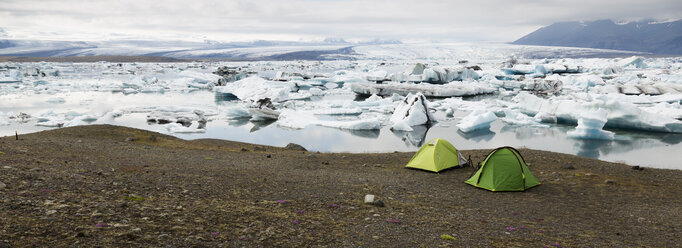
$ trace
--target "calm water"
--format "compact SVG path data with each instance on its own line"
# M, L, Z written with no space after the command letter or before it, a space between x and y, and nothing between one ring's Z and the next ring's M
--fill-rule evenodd
M374 152L415 151L428 140L435 138L445 138L460 149L490 149L505 145L573 154L609 161L616 161L634 165L662 168L681 169L682 134L668 134L619 130L613 130L618 138L614 141L579 140L567 138L565 133L575 127L559 124L544 128L517 126L509 126L498 120L494 122L489 130L466 133L459 132L456 127L459 117L466 115L466 112L455 112L455 118L446 118L442 112L438 112L436 116L444 120L431 127L417 126L413 132L393 132L388 126L375 131L355 131L315 126L310 126L304 129L279 128L276 122L266 122L254 123L247 120L229 120L223 116L216 116L207 124L205 133L182 134L170 134L185 139L213 138L276 146L283 146L289 143L297 143L312 151L329 152ZM0 112L27 113L32 115L48 109L56 113L104 113L117 109L133 107L164 106L197 106L220 109L231 107L238 103L228 102L216 102L213 93L208 91L197 91L187 93L173 92L161 94L139 94L125 95L121 93L97 92L76 92L58 93L49 95L26 93L4 95L0 100ZM145 118L148 113L127 113L106 123L150 130L164 133L168 133L164 125L148 124ZM29 133L52 128L36 126L33 122L0 126L0 136L14 135L15 129L21 133ZM334 95L325 99L354 100L354 95ZM59 97L65 99L64 103L47 103L47 98Z

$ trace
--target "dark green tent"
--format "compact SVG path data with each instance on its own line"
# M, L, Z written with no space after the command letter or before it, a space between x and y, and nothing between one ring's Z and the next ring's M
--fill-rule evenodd
M522 191L540 184L536 178L530 172L523 158L517 150L507 146L498 148L490 152L477 172L469 179L465 182L474 186L494 191Z

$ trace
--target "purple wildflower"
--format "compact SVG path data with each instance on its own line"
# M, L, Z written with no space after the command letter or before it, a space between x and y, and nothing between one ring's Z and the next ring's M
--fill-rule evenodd
M299 221L295 220L291 222L294 224L299 224Z
M96 227L106 227L110 226L106 223L102 222L98 223L97 222Z
M517 229L513 227L506 227L507 230L511 231L515 231Z
M285 200L277 200L276 202L280 204L283 204L288 202Z
M387 218L387 222L392 223L400 223L400 221L396 219L389 218L388 220Z

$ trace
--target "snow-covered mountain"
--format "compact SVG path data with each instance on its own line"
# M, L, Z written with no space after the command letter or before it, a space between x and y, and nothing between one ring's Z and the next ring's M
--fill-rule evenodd
M650 20L635 22L619 23L609 20L600 20L589 22L568 22L556 23L539 29L513 42L513 44L551 46L579 47L647 52L657 54L682 54L682 20L667 22L657 22Z

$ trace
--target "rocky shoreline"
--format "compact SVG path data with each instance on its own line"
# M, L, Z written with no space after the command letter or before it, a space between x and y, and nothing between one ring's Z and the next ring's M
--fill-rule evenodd
M136 129L104 125L96 125L57 129L25 135L0 138L0 247L54 246L59 247L188 247L271 247L276 246L367 247L432 247L443 246L468 247L675 247L682 238L682 171L641 168L558 153L520 149L532 172L542 184L525 192L488 192L463 183L475 170L471 168L452 169L438 174L403 168L414 153L355 154L320 153L218 140L201 140L187 141L164 135ZM488 150L467 150L461 152L476 162L482 160ZM370 194L382 201L381 205L364 203L364 197Z

